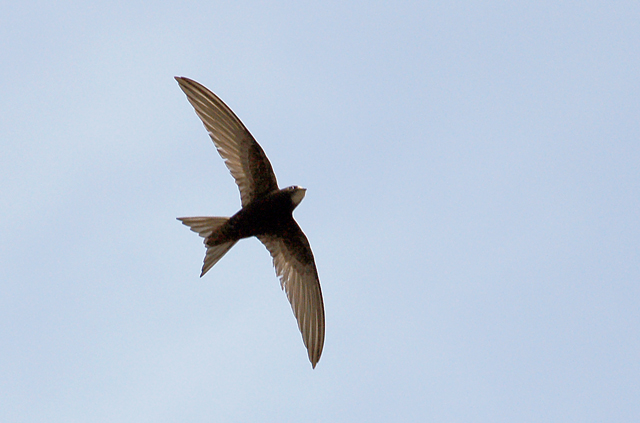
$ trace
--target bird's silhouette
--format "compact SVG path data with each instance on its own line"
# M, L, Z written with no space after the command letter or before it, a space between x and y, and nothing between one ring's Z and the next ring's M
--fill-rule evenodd
M292 213L304 197L306 189L296 186L280 189L268 158L254 138L228 106L213 93L199 83L184 77L176 77L177 81L203 123L240 190L242 207L233 217L187 217L178 219L205 239L206 252L201 277L215 264L241 239L256 236L266 247L272 257L275 268L298 323L309 358L314 369L323 351L325 328L324 309L321 289L313 255L308 240L294 219Z

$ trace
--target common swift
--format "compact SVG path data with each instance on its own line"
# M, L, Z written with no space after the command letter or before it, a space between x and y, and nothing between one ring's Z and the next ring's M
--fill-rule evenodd
M242 207L233 217L186 217L177 219L204 238L206 252L201 277L213 266L241 239L255 236L265 245L272 257L276 273L287 296L298 324L311 363L314 369L323 350L325 327L323 299L317 271L309 242L291 214L305 196L306 189L295 185L280 190L271 164L261 147L240 120L226 104L207 88L188 78L176 77L177 81L201 120L239 188Z

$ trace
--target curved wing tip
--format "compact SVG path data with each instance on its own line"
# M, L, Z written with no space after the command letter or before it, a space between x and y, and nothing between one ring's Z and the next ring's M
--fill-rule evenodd
M312 365L312 367L314 370L316 366L320 359L320 355L316 356L318 357L312 357L310 354L309 359Z
M179 76L175 76L174 78L179 84L181 86L188 84L190 82L192 82L192 80L186 77Z

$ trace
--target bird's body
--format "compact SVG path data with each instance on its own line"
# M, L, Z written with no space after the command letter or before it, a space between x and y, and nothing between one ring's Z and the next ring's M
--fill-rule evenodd
M230 241L254 236L280 234L294 223L292 213L297 204L293 202L289 191L298 187L291 187L287 189L275 191L258 198L242 208L234 215L217 231L211 235L205 240L205 244L211 246Z
M277 274L291 304L311 362L314 368L321 355L324 341L324 308L319 281L312 252L306 237L294 219L292 213L304 197L306 189L296 186L279 189L270 163L258 143L231 110L215 94L196 82L186 78L175 78L202 121L240 189L242 207L233 217L198 217L178 218L186 225L203 237L207 250L202 270L201 277L240 239L256 236L267 248L271 254Z

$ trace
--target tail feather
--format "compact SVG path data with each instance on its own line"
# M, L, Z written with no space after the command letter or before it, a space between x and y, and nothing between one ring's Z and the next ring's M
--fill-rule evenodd
M206 240L210 236L226 222L229 219L225 217L187 217L185 218L178 218L182 223L189 227L193 231L197 233ZM207 249L201 274L201 277L229 251L237 241L230 241L225 243L213 246L207 245Z
M189 227L192 231L198 233L201 237L206 238L212 234L216 230L224 224L230 218L222 217L185 217L176 219L179 220L185 225Z
M207 249L201 273L200 278L223 257L236 243L238 241L231 241L229 242L213 246L207 246Z

